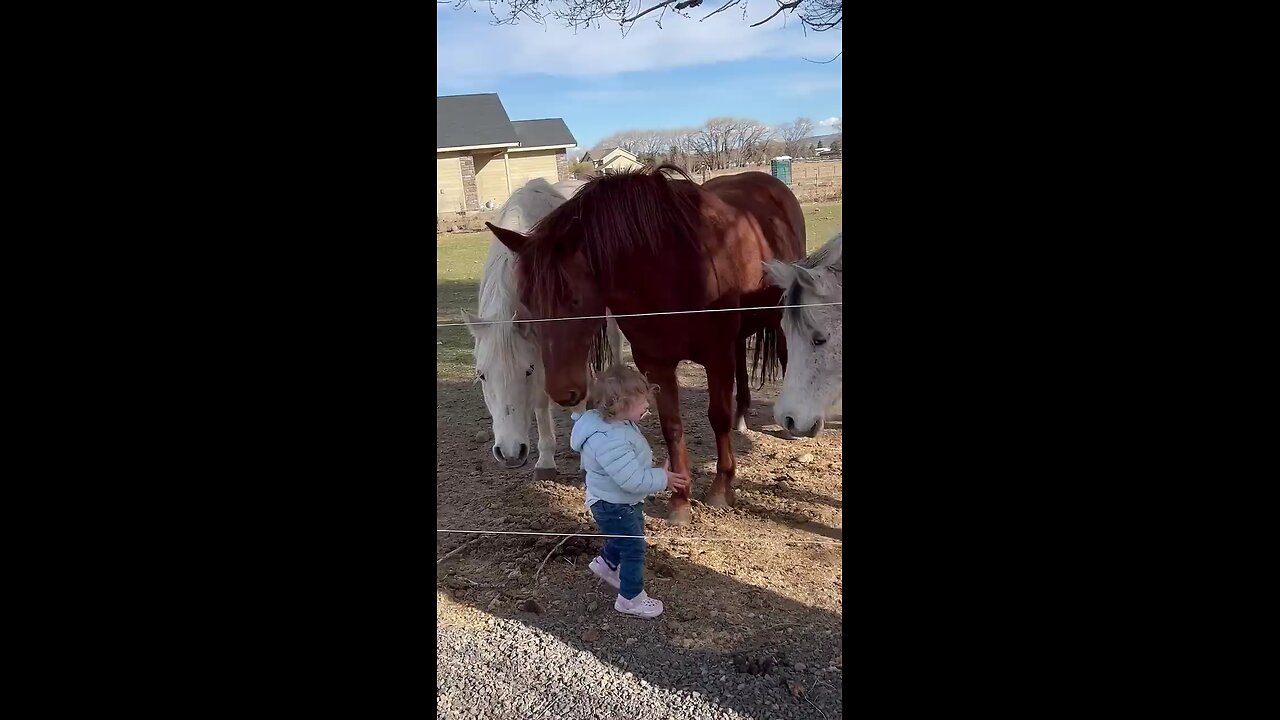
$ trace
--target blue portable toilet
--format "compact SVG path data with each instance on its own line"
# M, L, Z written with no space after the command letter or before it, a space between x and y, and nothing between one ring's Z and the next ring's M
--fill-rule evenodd
M777 178L789 186L792 184L791 161L791 157L786 155L777 157L771 159L771 173L773 177Z

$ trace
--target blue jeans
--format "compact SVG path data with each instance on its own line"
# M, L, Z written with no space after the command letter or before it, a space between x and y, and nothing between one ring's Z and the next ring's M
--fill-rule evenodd
M643 538L608 538L600 554L611 568L620 568L620 596L631 600L643 591L643 575L646 546ZM598 527L603 534L644 536L643 502L632 505L616 504L600 500L590 507Z

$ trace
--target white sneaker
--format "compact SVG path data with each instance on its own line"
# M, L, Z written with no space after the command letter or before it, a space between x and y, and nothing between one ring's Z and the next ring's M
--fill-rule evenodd
M615 589L620 588L620 573L619 569L611 569L602 557L598 556L588 565L591 572Z
M663 603L659 600L650 597L643 591L633 599L628 600L619 595L615 602L615 611L647 619L651 619L661 615L664 609Z

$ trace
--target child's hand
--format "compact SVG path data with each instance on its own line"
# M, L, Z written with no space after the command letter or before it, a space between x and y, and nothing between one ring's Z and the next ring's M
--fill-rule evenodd
M667 485L667 489L670 490L687 492L690 484L687 475L673 473L666 469Z

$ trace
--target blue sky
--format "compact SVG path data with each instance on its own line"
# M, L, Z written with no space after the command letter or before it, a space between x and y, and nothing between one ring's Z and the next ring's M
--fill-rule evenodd
M759 3L744 22L740 9L725 11L705 22L697 22L707 11L695 12L692 19L668 15L661 29L643 19L623 38L616 24L576 32L550 22L545 27L526 21L517 26L492 26L486 2L472 0L479 12L437 7L437 95L497 92L512 120L563 117L579 144L570 154L584 152L608 134L624 130L697 126L710 117L727 115L750 118L774 125L804 116L818 123L842 116L842 57L829 64L814 64L801 59L826 60L841 51L841 32L803 33L798 22L790 19L784 27L780 17L764 26L749 29L749 24L765 17L777 5ZM818 126L814 134L832 132L830 127Z

